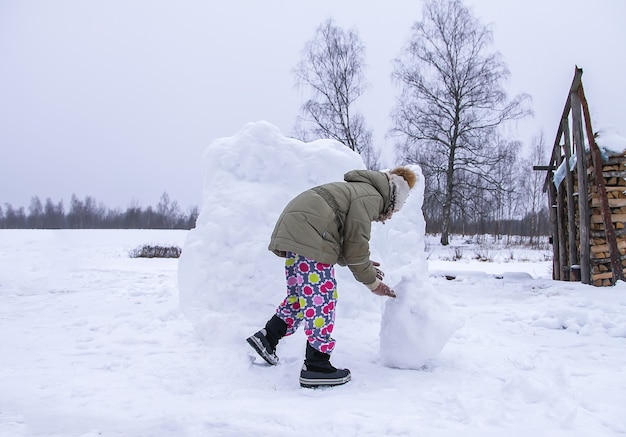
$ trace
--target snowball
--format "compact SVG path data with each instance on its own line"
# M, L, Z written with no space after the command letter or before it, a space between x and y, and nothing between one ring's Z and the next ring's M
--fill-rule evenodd
M411 369L419 369L429 360L438 355L450 338L463 324L460 318L453 313L450 305L437 295L432 286L422 278L415 274L403 278L394 288L398 297L386 302L382 320L380 335L380 354L382 362L387 366L392 367Z

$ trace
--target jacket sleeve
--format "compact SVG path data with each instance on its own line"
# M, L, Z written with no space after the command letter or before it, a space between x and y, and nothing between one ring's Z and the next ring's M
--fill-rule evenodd
M344 237L342 249L342 253L343 259L354 276L356 280L367 286L376 282L376 272L370 260L369 242L371 231L371 223L379 214L381 198L374 196L366 196L358 199L352 202L348 211L344 225Z

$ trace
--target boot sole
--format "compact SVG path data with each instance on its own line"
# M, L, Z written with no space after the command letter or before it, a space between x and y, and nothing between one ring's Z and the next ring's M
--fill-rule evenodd
M345 384L351 380L351 375L349 374L342 378L308 378L300 377L300 386L303 388L308 388L329 387L341 385Z
M269 364L273 366L274 365L278 364L278 359L275 359L267 354L264 347L258 338L254 336L251 336L246 339L248 343L257 353L260 356Z

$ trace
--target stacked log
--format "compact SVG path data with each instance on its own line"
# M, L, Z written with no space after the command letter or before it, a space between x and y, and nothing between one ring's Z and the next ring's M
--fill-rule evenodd
M602 172L605 182L605 188L611 215L611 221L614 227L617 246L622 267L626 267L626 154L622 154L610 157L607 162L603 163ZM613 285L613 275L611 263L611 255L605 231L605 227L601 210L602 200L595 184L590 183L589 196L590 209L591 277L594 286L608 286ZM592 172L591 167L588 172Z

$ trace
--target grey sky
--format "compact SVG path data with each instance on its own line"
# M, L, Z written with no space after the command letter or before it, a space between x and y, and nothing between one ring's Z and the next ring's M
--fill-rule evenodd
M185 1L123 0L1 0L0 9L0 205L28 206L32 195L68 203L72 192L81 198L89 194L107 206L124 208L134 201L143 206L156 204L164 190L184 208L201 203L202 176L201 161L203 151L213 139L234 134L247 122L265 120L279 127L286 136L290 134L303 97L295 87L292 70L300 59L300 51L320 23L331 16L343 29L356 28L367 48L367 80L372 86L358 104L381 147L392 147L383 136L390 126L389 116L397 91L390 81L392 59L399 55L414 22L421 19L421 1L362 2L357 0L301 2L282 0ZM626 28L626 2L621 0L465 0L482 23L492 25L495 49L502 53L512 75L508 88L511 95L524 92L532 95L535 118L519 124L513 135L526 142L542 130L551 146L576 63L584 69L583 81L595 125L611 124L626 136L626 92L624 88Z

